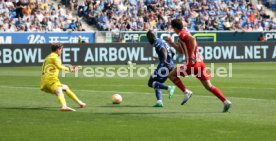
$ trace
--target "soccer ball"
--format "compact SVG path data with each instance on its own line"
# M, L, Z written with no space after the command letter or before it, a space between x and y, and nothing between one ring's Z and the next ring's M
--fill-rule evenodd
M120 104L122 101L122 96L118 94L113 94L112 96L112 100L113 104Z
M132 61L128 60L130 61L127 61L127 65L132 65Z

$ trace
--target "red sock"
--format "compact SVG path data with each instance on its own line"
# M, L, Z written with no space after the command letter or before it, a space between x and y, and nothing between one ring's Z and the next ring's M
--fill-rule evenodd
M180 89L184 92L185 90L186 92L186 88L182 82L177 76L172 82Z
M213 86L212 86L210 90L211 90L211 92L223 102L226 100L226 99L222 92L217 88Z

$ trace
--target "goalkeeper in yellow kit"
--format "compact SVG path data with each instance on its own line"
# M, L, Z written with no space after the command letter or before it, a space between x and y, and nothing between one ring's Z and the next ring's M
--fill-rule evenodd
M64 97L64 92L72 99L80 105L80 108L85 108L86 104L80 100L78 98L70 89L67 85L63 84L61 84L58 78L59 71L62 70L70 72L73 72L81 67L78 66L71 69L62 65L61 63L60 56L62 52L63 45L61 44L52 44L51 47L52 53L50 54L46 57L42 67L41 84L41 85L40 89L45 92L54 94L57 96L58 100L61 105L61 111L75 111L75 110L67 106L66 101Z

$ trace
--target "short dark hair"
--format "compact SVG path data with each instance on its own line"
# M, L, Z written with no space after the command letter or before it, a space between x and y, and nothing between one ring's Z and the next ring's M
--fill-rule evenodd
M180 30L183 29L183 24L181 20L182 19L174 19L171 21L171 25L172 27Z
M63 48L63 45L61 44L52 44L51 47L52 52L54 52L58 49Z
M147 38L150 44L154 44L154 43L156 39L155 35L152 30L149 30L147 33Z

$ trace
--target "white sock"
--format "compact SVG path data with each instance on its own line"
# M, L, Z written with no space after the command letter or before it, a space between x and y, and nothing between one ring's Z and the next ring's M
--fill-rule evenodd
M162 103L162 100L157 100L157 103Z
M231 104L231 102L230 101L226 99L223 103L226 104Z

